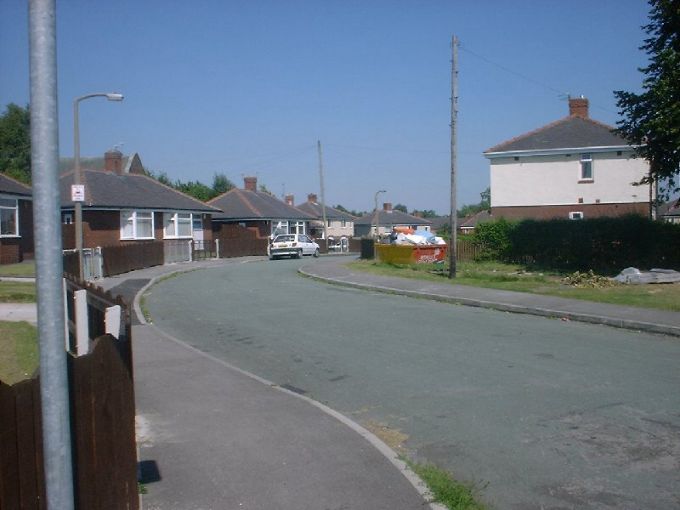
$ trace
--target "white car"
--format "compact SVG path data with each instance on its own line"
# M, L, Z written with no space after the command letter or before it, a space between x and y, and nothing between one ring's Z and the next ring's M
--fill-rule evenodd
M289 256L293 258L299 258L305 255L311 255L315 257L319 257L319 245L308 236L304 234L282 234L275 237L268 246L268 254L270 261L282 256Z

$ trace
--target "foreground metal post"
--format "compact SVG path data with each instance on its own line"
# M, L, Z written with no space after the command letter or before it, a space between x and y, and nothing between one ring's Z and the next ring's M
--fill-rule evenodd
M68 384L65 345L64 299L62 281L63 268L58 176L58 156L57 74L56 57L56 17L55 0L29 0L31 149L33 184L33 201L37 286L37 303L40 358L40 374L45 480L48 509L70 510L74 508L73 474L72 468Z
M450 212L450 238L449 261L449 272L448 276L451 280L456 277L457 267L457 191L456 179L457 169L457 123L458 101L458 46L459 42L457 36L452 36L452 65L451 84L452 88L451 107L451 139L450 143L451 149L451 169L450 173L451 185Z

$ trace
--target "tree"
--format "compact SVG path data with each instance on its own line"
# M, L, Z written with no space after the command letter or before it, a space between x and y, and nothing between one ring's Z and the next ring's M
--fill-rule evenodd
M5 111L0 117L0 172L30 185L31 179L31 154L30 131L30 116L29 107L23 108L13 103L9 103Z
M650 163L650 174L640 181L642 185L660 182L666 183L661 194L667 195L679 190L677 178L680 168L680 0L650 0L650 23L643 27L648 35L640 49L645 51L649 57L649 66L639 69L645 76L642 84L643 92L639 94L623 91L614 91L622 119L617 124L616 132L625 138L630 144L639 146L635 151Z
M221 173L219 174L215 173L213 178L213 182L212 189L215 195L215 196L220 195L234 188L235 186L225 175Z
M470 204L464 205L457 211L458 217L465 218L472 215L484 210L488 210L490 207L490 188L488 188L480 193L480 202L476 204Z
M185 183L177 179L173 187L178 190L199 200L204 202L211 199L215 196L213 189L198 181L189 181Z
M408 209L407 206L404 205L399 203L394 206L393 209L396 210L400 211L404 213L408 213Z
M416 216L419 215L423 218L433 218L438 216L436 212L433 210L415 210L411 213Z

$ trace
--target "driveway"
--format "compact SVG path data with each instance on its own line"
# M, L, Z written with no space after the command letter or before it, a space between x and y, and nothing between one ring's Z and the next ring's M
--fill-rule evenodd
M147 304L156 325L204 352L320 401L376 431L420 460L433 462L481 488L482 499L499 509L666 509L680 506L680 340L591 325L445 304L336 287L301 278L295 273L301 262L284 260L227 266L184 274L157 284L147 297Z

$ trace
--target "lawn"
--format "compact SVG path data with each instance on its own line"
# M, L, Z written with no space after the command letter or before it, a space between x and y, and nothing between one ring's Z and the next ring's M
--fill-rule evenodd
M35 260L28 260L20 263L12 264L6 264L0 265L0 277L35 277Z
M10 385L32 376L39 364L39 354L36 327L26 322L14 322L0 321L0 380Z
M36 290L34 282L1 281L0 282L0 303L30 303L36 301Z
M575 299L675 311L680 311L680 284L634 285L617 284L613 282L606 286L588 286L588 283L602 285L603 278L586 278L583 286L570 285L564 282L564 278L569 275L555 272L527 270L524 266L492 262L462 262L457 265L457 277L451 281L447 278L448 268L438 265L423 264L405 265L393 265L368 261L357 261L350 264L353 269L391 276L420 279L442 283L448 283L564 297Z

